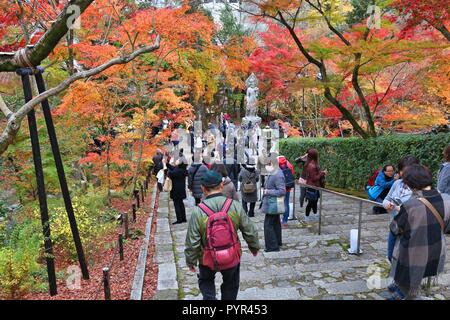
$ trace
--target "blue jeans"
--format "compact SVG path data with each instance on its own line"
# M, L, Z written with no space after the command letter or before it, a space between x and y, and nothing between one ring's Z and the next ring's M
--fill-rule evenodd
M288 193L287 191L284 198L285 210L285 211L283 215L283 220L282 220L285 225L288 221L288 219L290 211L289 201L290 197L290 190Z
M394 248L396 239L396 235L394 235L390 230L389 232L387 244L388 244L387 252L388 260L391 261L392 261L393 253Z

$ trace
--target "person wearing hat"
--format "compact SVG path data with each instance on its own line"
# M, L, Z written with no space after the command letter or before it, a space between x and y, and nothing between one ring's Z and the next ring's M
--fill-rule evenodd
M191 272L196 272L197 263L199 270L198 279L199 287L204 300L215 300L216 296L215 283L214 282L216 271L202 265L203 251L206 245L206 230L208 217L206 213L198 207L194 207L188 225L185 244L185 250L186 264ZM233 200L227 213L230 217L236 232L240 230L244 239L247 243L251 253L256 256L260 248L257 230L255 226L245 213L241 205L238 201ZM204 195L203 203L207 205L212 211L219 212L227 199L222 193L223 189L222 175L212 170L209 170L203 175L201 187ZM221 286L221 294L222 300L236 300L239 288L240 270L240 263L237 266L220 271L223 278L223 283Z
M250 217L254 217L255 212L254 211L258 197L258 192L257 183L259 180L259 171L256 169L254 164L242 164L242 169L239 174L239 178L238 178L241 183L241 189L240 187L241 192L242 200L243 207L246 213ZM248 204L250 204L250 208L248 208Z

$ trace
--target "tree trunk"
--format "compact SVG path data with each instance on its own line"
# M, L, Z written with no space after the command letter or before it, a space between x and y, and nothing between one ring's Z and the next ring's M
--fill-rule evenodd
M68 56L67 63L67 64L69 75L73 75L74 73L74 54L72 46L73 44L74 38L74 34L73 29L70 29L67 35Z

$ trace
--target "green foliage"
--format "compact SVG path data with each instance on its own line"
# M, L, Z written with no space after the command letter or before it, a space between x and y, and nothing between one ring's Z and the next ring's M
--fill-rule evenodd
M231 38L243 38L241 37L246 36L250 33L245 30L242 24L240 24L234 16L231 8L227 3L225 7L221 12L220 19L222 27L218 33L217 31L216 37L222 44L226 44Z
M303 154L310 148L316 148L319 153L321 169L328 169L327 180L327 185L339 188L357 190L363 190L370 175L377 169L388 163L396 165L399 159L406 155L414 155L436 175L440 164L443 160L442 153L446 145L450 143L450 134L439 134L437 135L388 135L370 139L350 138L292 138L280 140L280 153L284 155L293 163L295 158Z
M90 194L86 197L73 197L72 203L77 224L80 235L85 251L87 255L95 251L97 247L97 240L113 228L112 218L116 212L105 211L104 198L98 195ZM49 209L51 232L52 239L57 247L66 253L72 259L76 259L76 251L66 210L64 205L61 203ZM34 209L34 216L39 218L39 208Z
M393 0L351 0L352 10L347 15L346 21L348 25L356 24L361 22L370 16L370 13L368 13L368 9L370 5L375 5L379 7L383 11Z
M42 274L42 267L39 263L40 248L42 241L39 230L39 224L28 221L16 227L12 233L10 238L8 247L0 248L0 295L8 299L15 299L19 298L24 294L32 290L40 288L41 281L38 281Z
M0 218L6 218L7 212L8 212L6 207L6 203L2 200L0 198Z

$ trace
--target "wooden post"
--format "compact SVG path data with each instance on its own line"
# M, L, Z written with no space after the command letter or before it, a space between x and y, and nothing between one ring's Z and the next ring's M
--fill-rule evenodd
M109 271L110 271L108 267L104 267L106 268L103 268L103 278L104 290L105 300L111 300L110 285L110 280Z
M119 251L120 256L120 260L123 261L124 259L123 241L123 236L121 232L118 237Z
M47 128L48 134L57 171L61 189L70 226L79 262L83 277L83 279L89 279L88 269L82 244L73 208L68 187L58 142L48 100L46 99L41 103ZM38 73L36 73L35 77L39 93L42 93L46 91L44 80L40 68Z
M128 224L128 213L126 212L125 211L123 216L124 222L123 220L124 224L124 227L125 239L128 239L129 235Z
M132 204L132 212L133 222L136 222L136 205L134 204Z
M45 254L50 295L53 296L57 294L57 286L54 260L53 247L51 236L46 192L45 188L44 175L40 150L38 131L34 108L27 115L32 151L38 195L41 220L43 231ZM32 92L29 75L31 69L27 68L17 69L17 73L21 76L24 94L25 102L32 100Z

